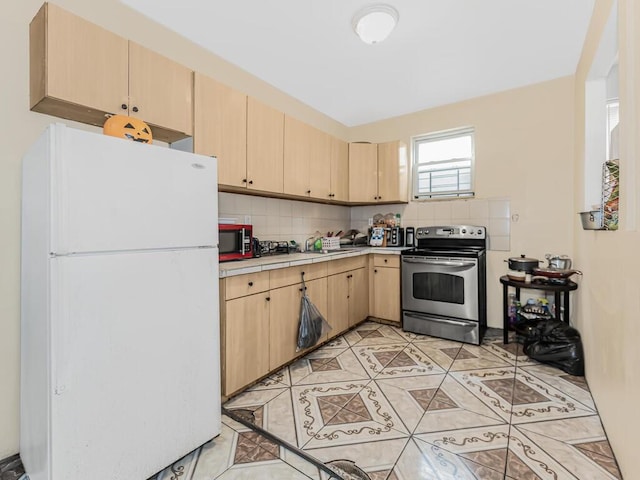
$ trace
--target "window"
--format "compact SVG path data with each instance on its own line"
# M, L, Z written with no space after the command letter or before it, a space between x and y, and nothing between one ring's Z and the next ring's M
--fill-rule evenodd
M413 192L414 198L425 198L473 196L474 138L474 128L464 128L455 130L424 135L413 138Z

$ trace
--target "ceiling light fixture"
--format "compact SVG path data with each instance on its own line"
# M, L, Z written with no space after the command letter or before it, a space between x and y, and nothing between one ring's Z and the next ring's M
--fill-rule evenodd
M353 29L363 42L369 44L375 44L381 42L386 39L396 26L399 17L396 9L388 5L381 4L379 5L373 5L365 7L354 15L352 22Z

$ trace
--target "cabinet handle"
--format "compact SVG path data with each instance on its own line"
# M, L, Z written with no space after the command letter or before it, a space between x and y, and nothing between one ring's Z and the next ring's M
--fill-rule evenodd
M379 197L377 198L381 200L382 198L382 196L377 196Z
M377 269L374 269L374 273L377 273Z
M242 180L243 183L247 183L247 179L246 178Z
M253 180L251 180L248 182L251 186L253 184Z
M137 113L139 111L137 106L134 106L132 109L132 111Z
M384 259L384 263L387 263L389 261L386 259Z
M251 280L249 283L248 281L248 286L251 287L253 286L253 282Z
M128 109L127 108L127 104L122 103L124 104L121 105L121 109L124 110Z
M266 297L266 301L270 301L272 299L270 297Z
M311 193L311 190L307 190L306 193L309 194Z

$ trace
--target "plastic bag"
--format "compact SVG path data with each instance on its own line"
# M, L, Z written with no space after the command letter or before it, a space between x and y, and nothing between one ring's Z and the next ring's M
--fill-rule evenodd
M332 328L306 294L306 287L304 287L304 293L301 299L301 303L297 347L296 351L300 351L315 345L326 332Z
M584 353L580 335L578 331L562 321L554 320L541 320L535 325L529 324L527 335L524 341L524 353L534 360L554 366L572 375L579 376L584 376Z

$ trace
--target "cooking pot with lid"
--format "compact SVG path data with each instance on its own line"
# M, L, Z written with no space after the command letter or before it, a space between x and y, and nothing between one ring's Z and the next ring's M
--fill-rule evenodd
M566 255L560 255L546 254L545 257L548 262L548 267L557 269L566 270L571 269L572 262L570 258Z
M528 258L523 254L518 257L511 257L507 260L509 265L508 265L510 270L521 271L528 273L532 273L534 268L538 268L540 261L533 258Z

